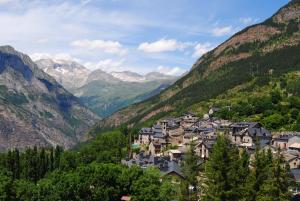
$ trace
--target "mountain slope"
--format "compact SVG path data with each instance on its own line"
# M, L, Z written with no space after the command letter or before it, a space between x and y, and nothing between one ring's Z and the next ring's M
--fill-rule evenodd
M157 94L167 86L169 86L176 80L163 80L144 82L128 82L113 80L108 81L101 79L90 82L79 89L74 90L74 94L80 98L84 104L85 104L93 111L102 117L106 117L110 115L114 112L129 105L140 102L152 96Z
M83 140L84 134L89 127L99 118L82 105L78 99L68 92L51 77L38 68L37 66L28 56L16 51L11 46L2 46L0 49L0 138L0 152L7 149L17 147L22 149L28 146L39 145L37 146L52 145L60 145L66 148L70 148L79 141Z
M262 23L248 27L235 35L213 50L202 56L193 66L190 72L167 89L160 94L145 101L128 107L99 122L95 129L99 129L118 125L125 122L134 124L143 122L151 118L160 117L169 113L178 114L187 110L191 110L195 104L215 97L241 84L251 81L257 77L278 76L287 72L300 69L300 34L299 30L300 8L300 0L293 0L269 19Z

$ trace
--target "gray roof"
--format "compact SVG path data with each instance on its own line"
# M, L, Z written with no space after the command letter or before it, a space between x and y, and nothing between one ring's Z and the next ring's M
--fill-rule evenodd
M167 137L161 132L155 132L153 136L153 138L158 138L163 139Z
M152 128L142 128L139 132L139 134L146 135L153 135L154 133Z
M156 167L161 171L162 175L166 175L170 173L174 172L179 175L179 176L184 177L181 171L181 169L178 163L174 161L171 161L169 156L161 157L150 155L146 155L142 152L136 156L136 158L126 161L127 160L122 160L122 164L124 164L128 166L137 165L141 167L142 168L146 168L155 166Z
M248 127L248 132L251 137L267 137L271 138L271 134L270 131L269 131L266 129L262 127L261 128L251 127L249 129Z
M211 149L212 149L214 144L215 144L216 140L217 139L209 139L207 140L206 140L202 143L204 144L206 148Z

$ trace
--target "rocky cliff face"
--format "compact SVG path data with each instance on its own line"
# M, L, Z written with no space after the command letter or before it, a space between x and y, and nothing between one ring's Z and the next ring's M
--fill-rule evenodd
M0 152L8 149L17 147L22 149L28 146L39 145L37 146L58 145L69 148L78 142L84 140L84 134L94 123L99 118L82 105L78 99L68 92L50 76L42 71L27 55L18 52L9 46L2 46L0 49Z
M190 72L162 93L143 102L126 108L101 121L95 128L96 129L118 125L125 122L133 124L145 121L151 118L154 118L170 112L177 113L183 112L197 106L197 103L213 98L240 84L244 83L258 76L264 77L269 75L276 76L283 73L300 69L300 0L293 0L281 9L269 19L262 23L248 27L233 36L216 48L201 57L193 66Z
M42 59L35 62L43 71L55 78L57 82L58 82L68 90L72 91L73 90L82 86L87 82L90 71L83 66L76 62L72 61L60 60Z

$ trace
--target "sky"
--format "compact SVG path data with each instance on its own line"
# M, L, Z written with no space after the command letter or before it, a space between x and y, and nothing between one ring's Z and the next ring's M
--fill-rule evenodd
M129 70L143 74L153 71L161 72L171 75L179 75L189 70L194 62L205 53L223 42L235 33L250 25L261 22L271 16L281 7L290 1L288 0L176 0L38 0L0 0L0 45L9 45L29 55L35 60L43 58L61 59L77 61L91 70L99 68L108 72Z

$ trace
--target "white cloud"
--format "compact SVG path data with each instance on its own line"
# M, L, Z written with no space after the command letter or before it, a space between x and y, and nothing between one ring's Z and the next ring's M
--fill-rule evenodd
M215 36L224 36L232 34L234 31L232 26L226 26L224 27L217 27L212 30L212 34Z
M4 4L9 3L14 1L12 0L0 0L0 4Z
M174 39L160 39L160 40L150 43L146 42L139 45L138 49L148 53L155 53L171 51L182 50L192 45L190 44L192 43L184 42L180 42Z
M156 70L158 72L165 74L174 76L178 76L183 75L186 71L186 70L180 67L172 67L162 66L158 66Z
M247 25L255 24L258 20L259 19L254 19L250 17L243 17L238 20L242 23L242 24Z
M35 53L31 55L30 56L33 61L36 61L42 59L50 59L56 61L63 60L70 61L81 62L81 60L77 58L72 57L70 54L66 53L53 54L43 53Z
M214 48L215 46L210 43L199 43L195 46L194 50L195 50L192 56L192 57L197 58L201 57L201 56Z
M100 50L106 53L122 55L126 54L127 51L119 42L115 41L94 40L89 40L85 39L86 40L78 40L71 42L71 46L76 47L82 48L90 50Z
M88 69L93 70L100 69L107 72L117 71L121 71L123 69L121 68L124 62L124 60L114 61L116 60L108 59L104 59L106 60L102 60L96 63L92 62L88 62L84 64Z

